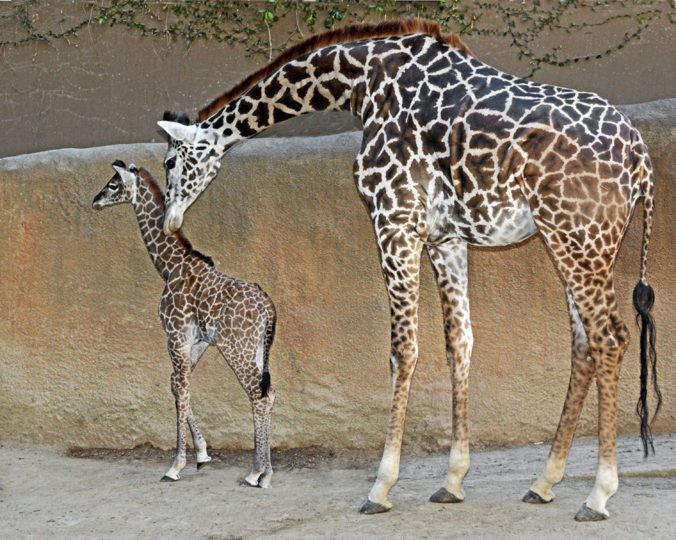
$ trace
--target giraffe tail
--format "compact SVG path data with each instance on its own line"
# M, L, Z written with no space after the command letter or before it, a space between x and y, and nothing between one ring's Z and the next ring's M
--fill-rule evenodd
M639 160L639 174L641 178L641 190L643 197L643 235L641 253L640 278L633 291L633 303L637 313L637 321L640 331L640 395L635 408L640 419L640 431L645 458L651 449L654 455L654 446L650 426L651 422L648 401L648 387L649 371L652 371L652 384L656 402L652 420L656 417L661 405L662 398L657 379L656 330L654 318L650 312L656 296L653 289L647 282L647 262L648 248L654 217L654 187L652 170L645 146L641 143L641 150Z
M264 337L263 364L263 371L260 383L260 389L262 397L267 397L271 386L271 377L269 371L269 358L270 350L274 341L276 325L276 317L274 311L268 318Z

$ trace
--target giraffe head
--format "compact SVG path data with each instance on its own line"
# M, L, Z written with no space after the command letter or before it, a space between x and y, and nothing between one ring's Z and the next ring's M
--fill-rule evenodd
M165 200L166 206L164 232L168 235L181 228L184 213L217 175L224 147L217 151L218 137L212 129L206 130L199 124L190 124L188 117L184 114L179 116L165 111L164 118L157 123L169 136L169 143L164 163L167 183Z
M135 198L137 187L137 178L138 170L135 165L130 164L128 168L122 160L117 160L111 165L116 172L114 176L110 179L104 187L95 197L92 204L93 209L99 210L109 206L125 203L131 203Z

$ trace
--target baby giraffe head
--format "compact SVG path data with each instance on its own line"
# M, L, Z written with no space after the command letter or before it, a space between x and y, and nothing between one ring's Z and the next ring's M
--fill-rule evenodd
M138 171L135 165L131 164L128 168L122 160L117 160L111 165L116 172L114 176L110 179L104 187L95 197L92 204L93 209L98 210L117 204L133 202L136 194L137 186L136 182Z

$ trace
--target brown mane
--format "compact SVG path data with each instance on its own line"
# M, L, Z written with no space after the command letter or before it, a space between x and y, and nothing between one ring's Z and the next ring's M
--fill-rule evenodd
M152 195L155 202L163 213L165 210L165 197L163 191L149 171L142 167L137 170L139 175L143 179L148 187Z
M436 22L420 19L390 21L378 24L366 24L352 25L318 34L310 37L288 49L274 60L237 84L199 111L199 120L203 121L222 109L233 100L243 94L254 85L276 71L287 63L325 46L352 41L420 33L432 35L442 42L466 54L471 55L469 48L455 34L443 34L440 25Z
M155 202L163 214L165 211L165 197L163 191L149 171L141 167L138 171L139 176L145 181L152 195ZM204 261L210 266L214 266L213 260L209 257L194 249L191 243L183 234L180 230L172 235L178 242L188 253L193 255Z

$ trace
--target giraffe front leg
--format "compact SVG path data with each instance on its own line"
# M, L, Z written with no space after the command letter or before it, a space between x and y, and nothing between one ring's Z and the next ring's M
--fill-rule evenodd
M470 316L467 286L467 244L459 240L452 240L442 245L427 249L435 271L441 299L444 319L447 358L452 374L452 439L447 480L444 486L431 496L430 501L438 503L453 503L462 502L465 496L463 481L470 465L468 423L468 379L473 339Z
M170 346L170 351L172 355L173 372L171 378L171 387L175 400L177 420L177 425L176 450L174 459L170 468L161 479L163 481L176 481L180 479L180 473L185 466L186 462L186 442L188 422L189 400L189 383L190 361L189 354L184 355L180 353L180 350L174 349Z
M411 380L415 369L418 357L417 329L418 323L419 269L422 245L417 237L407 235L400 230L382 229L376 231L381 257L381 261L390 301L391 335L391 354L390 358L392 393L388 430L383 453L375 483L358 511L364 514L384 513L392 507L388 497L389 492L398 479L402 438Z
M589 354L589 341L570 290L566 289L572 334L572 353L570 381L559 423L547 460L544 470L525 495L522 500L529 503L542 504L552 502L555 496L552 490L553 486L561 481L579 417L595 371L594 363Z
M205 439L198 427L190 404L188 404L187 419L196 453L196 467L198 470L213 460L208 454L207 449L207 444ZM193 345L191 352L191 373L196 368L197 364L209 345L207 342L199 342Z

